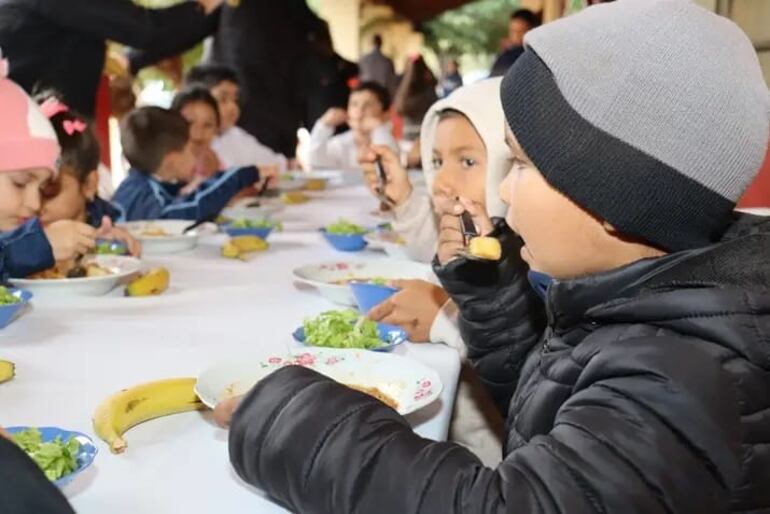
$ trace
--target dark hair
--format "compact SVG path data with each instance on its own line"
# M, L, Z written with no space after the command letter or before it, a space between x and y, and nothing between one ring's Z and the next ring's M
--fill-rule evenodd
M435 91L437 80L421 55L408 62L405 73L396 93L395 106L397 111L401 114L416 119L422 119L429 108L436 100Z
M157 107L142 107L128 114L121 123L121 142L124 154L130 165L139 171L150 174L157 172L166 156L170 153L183 150L189 139L189 125L180 113Z
M438 122L448 119L460 118L464 118L469 121L470 121L468 117L462 112L456 109L451 108L447 108L442 110L437 113L437 118ZM472 121L470 125L473 125Z
M200 85L210 90L223 82L230 82L239 85L239 80L235 70L227 66L215 64L199 64L190 69L185 77L185 86Z
M372 43L377 49L381 48L383 43L383 39L381 35L379 34L375 34L372 38Z
M510 19L512 20L519 19L527 23L531 27L529 28L534 28L540 25L540 19L538 15L532 11L528 9L518 9L512 13Z
M391 104L390 94L386 88L377 82L369 81L363 81L358 86L353 89L353 93L357 92L368 91L372 93L376 96L382 107L383 111L389 111Z
M61 150L61 164L71 169L75 177L81 184L85 182L89 174L98 168L100 161L100 145L91 125L84 117L64 105L59 94L51 91L45 91L35 96L35 100L41 105L48 103L57 103L65 109L53 115L49 119L56 133Z
M220 116L217 102L208 89L200 85L191 85L176 94L171 105L171 110L180 113L185 106L195 103L202 103L206 104L213 109L218 126L220 123Z

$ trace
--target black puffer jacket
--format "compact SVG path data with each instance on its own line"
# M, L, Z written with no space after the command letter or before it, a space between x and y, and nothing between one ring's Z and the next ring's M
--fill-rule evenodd
M473 454L454 444L433 442L416 436L402 417L371 398L336 384L310 370L290 366L265 379L250 392L235 415L230 440L230 457L239 475L298 513L430 514L520 513L645 513L707 514L770 511L770 415L770 265L770 237L756 233L704 249L639 262L609 273L552 285L546 302L549 325L543 338L521 365L522 348L505 350L496 343L486 350L497 353L498 370L490 364L477 367L488 382L520 381L510 404L507 456L497 469L484 468ZM519 298L523 276L517 274L509 287L495 291L460 282L466 263L458 262L439 270L445 285L463 310L464 330L480 364L483 360L485 326ZM511 347L518 348L522 341L510 340Z

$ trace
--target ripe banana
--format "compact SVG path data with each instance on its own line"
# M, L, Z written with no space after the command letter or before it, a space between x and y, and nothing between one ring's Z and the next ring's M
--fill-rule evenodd
M303 193L298 191L289 191L281 194L280 198L283 203L287 205L292 205L304 203L309 201L309 197Z
M250 253L263 251L269 248L269 244L264 240L256 236L250 235L238 236L232 238L222 246L221 252L223 257L235 259L238 258L246 261Z
M15 364L8 361L0 360L0 384L12 380L15 376Z
M93 425L95 433L108 444L112 453L119 454L127 449L127 443L123 438L124 433L136 425L155 418L178 413L202 409L203 405L194 391L195 378L178 378L151 382L122 390L104 400L97 408L93 417Z
M170 274L167 268L160 267L151 270L128 284L125 291L126 296L130 296L134 297L143 296L159 295L165 291L169 286L170 280Z

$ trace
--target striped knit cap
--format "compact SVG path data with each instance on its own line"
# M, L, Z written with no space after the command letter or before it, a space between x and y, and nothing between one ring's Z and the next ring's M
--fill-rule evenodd
M770 138L770 97L753 46L743 32L730 21L693 4L690 0L622 0L594 7L529 32L525 40L526 50L507 74L500 89L506 118L518 142L548 182L576 203L612 224L619 232L640 238L669 251L700 247L719 240L727 226L736 202L759 170Z

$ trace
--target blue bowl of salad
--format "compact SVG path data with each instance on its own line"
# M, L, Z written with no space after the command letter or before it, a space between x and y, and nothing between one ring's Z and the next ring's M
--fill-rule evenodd
M0 329L4 328L16 319L34 296L30 292L25 290L0 286Z
M322 235L332 247L339 251L346 252L355 252L363 250L367 244L364 237L369 230L346 220L340 220L322 229L321 228Z
M265 219L261 220L239 219L225 223L219 226L231 237L244 236L257 236L265 241L273 231L280 228L280 224L274 221Z
M307 346L343 349L361 349L382 352L387 352L408 340L407 334L399 328L376 323L359 314L352 310L330 311L322 313L315 318L306 320L303 325L293 332L293 338L302 345Z
M24 427L18 426L5 429L12 435L14 440L31 459L36 462L50 480L61 489L71 482L93 463L98 451L92 439L83 433L66 430L56 427Z
M361 313L365 315L373 308L385 301L400 290L383 284L384 281L378 281L360 282L351 282L349 285ZM399 326L379 323L378 325L389 331L401 331Z

